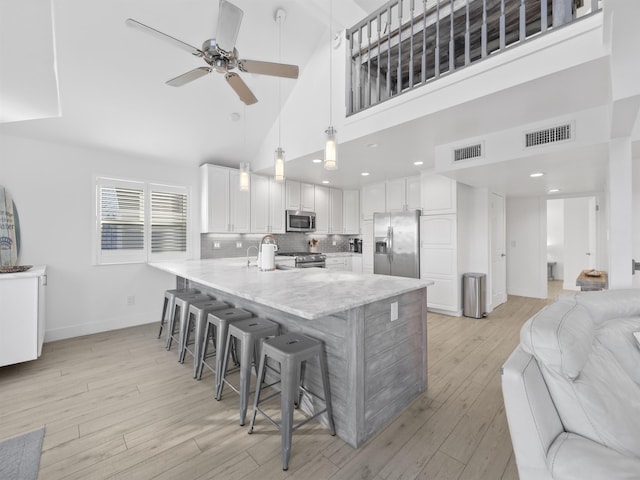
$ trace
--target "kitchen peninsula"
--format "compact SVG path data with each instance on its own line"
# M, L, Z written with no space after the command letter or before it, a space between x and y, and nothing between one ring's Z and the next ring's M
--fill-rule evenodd
M254 267L247 267L246 259L209 259L178 262L150 263L152 267L176 275L178 286L195 287L235 306L247 309L257 315L280 323L282 332L296 331L324 341L326 350L335 427L339 437L354 447L361 446L427 388L427 356L426 291L431 281L312 268L263 272ZM307 371L311 379L320 378L317 365L308 365Z

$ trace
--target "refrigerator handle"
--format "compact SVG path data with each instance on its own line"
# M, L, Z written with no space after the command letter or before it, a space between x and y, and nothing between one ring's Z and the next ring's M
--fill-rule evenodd
M387 234L388 236L388 253L389 261L392 262L393 260L393 227L389 225Z

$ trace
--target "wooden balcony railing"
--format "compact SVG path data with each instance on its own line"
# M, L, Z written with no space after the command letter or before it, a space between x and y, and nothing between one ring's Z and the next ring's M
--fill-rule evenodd
M350 115L423 85L438 78L535 36L601 9L598 0L393 0L347 31L348 52L347 101L347 114Z

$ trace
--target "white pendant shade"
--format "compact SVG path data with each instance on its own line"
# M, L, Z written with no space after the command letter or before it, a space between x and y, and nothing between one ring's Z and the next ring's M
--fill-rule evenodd
M337 145L336 132L331 125L325 132L327 136L325 148L324 168L328 170L334 170L338 168L337 163Z
M239 187L241 191L249 191L249 163L240 163Z
M285 152L282 148L278 147L275 152L274 173L274 178L276 182L283 182L285 178L284 170L285 166L285 155L284 157Z

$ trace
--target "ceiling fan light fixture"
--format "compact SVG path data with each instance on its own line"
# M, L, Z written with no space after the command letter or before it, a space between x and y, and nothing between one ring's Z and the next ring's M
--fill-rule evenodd
M249 186L250 164L248 163L241 163L240 166L239 183L239 187L240 191L245 191L245 192L249 190Z
M274 174L274 180L277 182L283 182L285 179L284 171L285 165L285 152L282 148L278 147L275 151Z
M336 130L330 125L325 132L327 136L325 145L324 168L327 170L335 170L338 168L337 163L337 145Z

